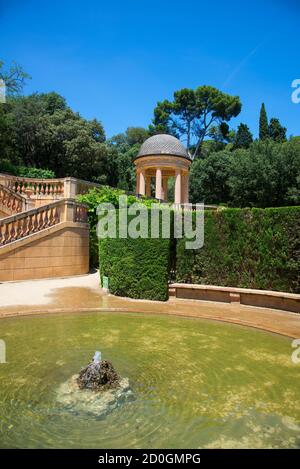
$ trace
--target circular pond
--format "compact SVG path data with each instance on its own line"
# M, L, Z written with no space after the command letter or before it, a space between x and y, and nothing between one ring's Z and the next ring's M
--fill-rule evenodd
M1 320L0 338L6 342L7 364L0 364L0 447L7 448L187 448L217 447L284 448L300 446L300 418L299 385L300 365L292 364L290 339L238 326L201 320L139 314L93 313L77 313ZM129 378L132 395L108 413L99 415L70 408L58 397L61 386L89 362L95 350L101 350L103 358L110 360L122 377Z

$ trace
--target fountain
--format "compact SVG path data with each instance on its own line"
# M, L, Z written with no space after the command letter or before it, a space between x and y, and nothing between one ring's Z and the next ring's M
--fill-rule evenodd
M63 404L66 409L78 413L82 413L92 414L99 417L105 415L122 404L126 400L133 395L129 386L129 382L128 378L121 378L116 371L111 362L101 359L101 352L96 351L91 362L80 370L79 374L73 376L59 387L57 395L57 399L60 404Z
M101 391L107 390L113 388L117 388L120 384L120 378L110 361L105 360L101 360L101 352L97 351L94 356L92 361L86 367L82 368L77 379L77 382L80 389L89 389L95 391Z

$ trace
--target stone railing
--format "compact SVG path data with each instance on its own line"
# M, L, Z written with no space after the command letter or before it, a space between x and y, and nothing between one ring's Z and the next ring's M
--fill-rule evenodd
M18 194L30 197L31 196L36 196L40 195L45 196L63 196L64 192L64 180L60 179L45 179L27 178L12 176L6 176L3 178L6 186L13 191Z
M93 188L99 188L102 186L99 184L95 183L78 179L75 179L76 183L76 195L83 194L84 194ZM74 178L69 178L72 179Z
M1 184L0 185L0 204L10 212L13 213L18 213L23 211L27 209L27 203L25 198L6 187Z
M51 227L59 223L68 221L72 222L85 223L87 220L87 208L85 205L76 203L75 200L65 199L30 210L8 217L4 219L0 219L0 247Z
M197 204L187 203L183 203L177 204L175 203L171 205L174 210L190 211L194 211L213 210L217 210L220 208L219 207L215 205Z
M19 194L29 198L44 198L49 199L53 198L57 199L64 198L74 198L79 194L84 194L90 189L96 187L102 187L98 184L70 177L64 178L48 179L44 179L20 177L7 174L0 174L0 183L17 194Z

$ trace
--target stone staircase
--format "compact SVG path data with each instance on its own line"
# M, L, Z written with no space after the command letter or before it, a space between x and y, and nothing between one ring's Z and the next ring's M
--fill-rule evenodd
M85 193L96 184L72 178L52 179L21 178L6 174L0 174L0 281L22 280L74 275L87 273L89 269L89 226L87 222L87 207L75 201L76 195Z

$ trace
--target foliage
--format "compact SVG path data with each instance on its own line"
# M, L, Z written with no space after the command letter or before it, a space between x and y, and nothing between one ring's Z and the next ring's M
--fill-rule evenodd
M259 126L259 139L262 140L266 140L269 136L269 127L267 115L264 102L263 104L262 102L260 113Z
M42 169L33 167L19 166L14 165L10 161L6 160L0 160L0 172L5 173L11 174L17 176L30 178L49 179L55 178L55 175L53 171L46 169Z
M300 293L300 207L286 207L284 208L256 209L228 209L216 212L205 212L205 231L204 246L198 251L185 250L185 239L177 241L177 251L176 280L182 282L186 282L248 288L275 290Z
M113 136L108 142L111 149L114 153L114 159L116 168L116 172L118 176L116 183L117 187L128 191L135 191L136 179L133 161L137 155L141 145L149 136L149 132L145 129L141 127L129 127L124 133Z
M227 149L209 154L200 161L196 160L192 163L190 178L190 196L193 203L204 201L208 203L227 203L232 206L237 207L255 206L260 207L292 205L300 204L300 188L299 184L300 178L300 140L296 138L282 144L276 143L269 139L252 143L248 149L238 149L231 152Z
M270 119L269 128L269 137L276 142L277 142L281 143L286 141L286 133L287 129L281 125L280 120L276 118L272 118Z
M253 142L253 136L249 128L246 124L241 123L238 128L235 136L233 144L233 148L236 149L242 148L247 149Z
M7 96L8 95L16 94L21 92L25 84L27 79L30 79L30 77L23 69L20 65L14 62L6 69L4 62L0 60L0 78L5 84Z
M17 175L22 177L33 178L46 179L50 179L55 178L55 173L51 170L32 167L19 166L18 168L17 166Z
M212 204L227 203L230 199L230 193L229 182L231 162L232 154L226 150L213 153L204 158L196 159L191 166L190 177L190 198L193 203L198 203L203 202Z
M153 124L150 128L151 133L160 132L166 132L186 140L187 149L191 149L194 144L193 157L197 155L204 139L208 136L212 127L217 126L224 131L226 122L240 113L241 109L241 103L239 97L226 94L215 88L208 86L200 86L194 90L185 88L174 92L174 97L173 101L166 100L159 102L154 110L154 115Z
M61 96L55 93L35 94L24 97L19 96L10 98L0 114L0 128L4 125L6 134L10 136L4 140L0 139L0 154L5 158L16 164L41 168L49 168L59 177L71 176L85 179L110 183L114 182L113 177L115 170L113 163L110 158L110 151L105 143L105 136L103 127L98 121L94 120L89 121L82 118L79 114L72 111Z
M111 203L117 210L119 207L119 197L127 194L124 190L112 188L108 186L102 186L104 187L91 189L86 194L77 196L78 201L87 205L88 207L88 219L90 227L90 265L94 267L98 266L99 259L98 248L98 241L96 233L96 227L98 222L97 209L98 205L104 203ZM156 200L141 198L141 199L129 194L127 197L127 204L129 206L136 202L143 203L146 207L150 207L152 203L157 203Z
M170 246L170 239L160 237L155 239L149 238L145 239L141 238L133 239L129 237L125 238L120 238L118 233L116 239L110 238L100 239L99 244L99 257L101 281L103 280L103 275L109 277L109 289L112 294L133 298L166 301L168 298L168 285ZM128 215L128 224L132 220Z

